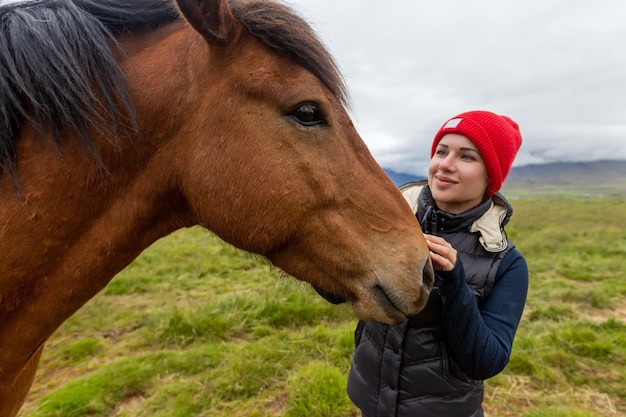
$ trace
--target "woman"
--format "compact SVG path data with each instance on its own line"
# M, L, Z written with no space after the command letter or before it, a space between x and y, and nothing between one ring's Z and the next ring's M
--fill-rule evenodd
M374 322L359 322L355 333L356 345L348 381L348 395L366 417L408 416L465 417L482 417L483 381L501 372L508 363L514 338L525 304L528 286L528 269L524 258L507 238L504 229L512 214L512 208L499 191L509 171L522 141L518 126L511 118L484 111L468 111L447 121L436 134L432 147L427 182L406 184L401 190L414 211L426 235L437 280L425 309L402 324L392 326Z

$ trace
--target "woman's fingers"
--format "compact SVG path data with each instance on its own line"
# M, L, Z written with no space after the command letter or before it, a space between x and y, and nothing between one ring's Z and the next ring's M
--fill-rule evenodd
M431 252L431 259L436 269L440 269L446 271L452 270L456 262L457 251L443 238L431 235L425 235L427 243Z

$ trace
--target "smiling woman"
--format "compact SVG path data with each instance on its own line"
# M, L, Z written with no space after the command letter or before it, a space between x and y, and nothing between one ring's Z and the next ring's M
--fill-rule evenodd
M180 228L201 225L237 247L264 256L276 266L339 300L347 300L359 318L394 323L422 310L434 279L425 239L413 214L397 189L369 153L345 111L346 92L333 60L307 24L279 2L209 0L45 0L0 5L0 249L3 259L0 269L0 416L15 416L32 382L44 344L51 333L154 241Z
M512 214L512 207L498 192L508 174L522 141L518 125L508 117L481 110L465 112L448 120L437 132L433 141L427 181L401 186L403 194L414 211L425 233L436 275L436 282L425 309L398 325L360 321L356 331L356 345L348 383L349 396L363 412L363 416L375 417L483 417L483 381L500 373L508 363L515 335L524 309L528 287L528 269L525 260L508 238L504 228Z

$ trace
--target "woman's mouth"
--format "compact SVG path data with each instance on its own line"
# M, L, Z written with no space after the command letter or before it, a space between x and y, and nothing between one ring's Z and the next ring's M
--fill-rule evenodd
M454 184L457 182L445 176L435 176L436 180L442 183L447 184Z

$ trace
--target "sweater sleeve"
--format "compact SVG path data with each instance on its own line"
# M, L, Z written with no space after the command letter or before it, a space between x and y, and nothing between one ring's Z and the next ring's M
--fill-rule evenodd
M528 290L528 268L525 260L518 250L514 249L505 255L498 269L492 293L480 307L472 291L465 281L465 275L462 263L459 259L453 271L437 272L444 282L440 283L443 302L443 327L450 351L461 368L473 379L483 380L494 376L501 372L508 364L515 334L522 316Z

